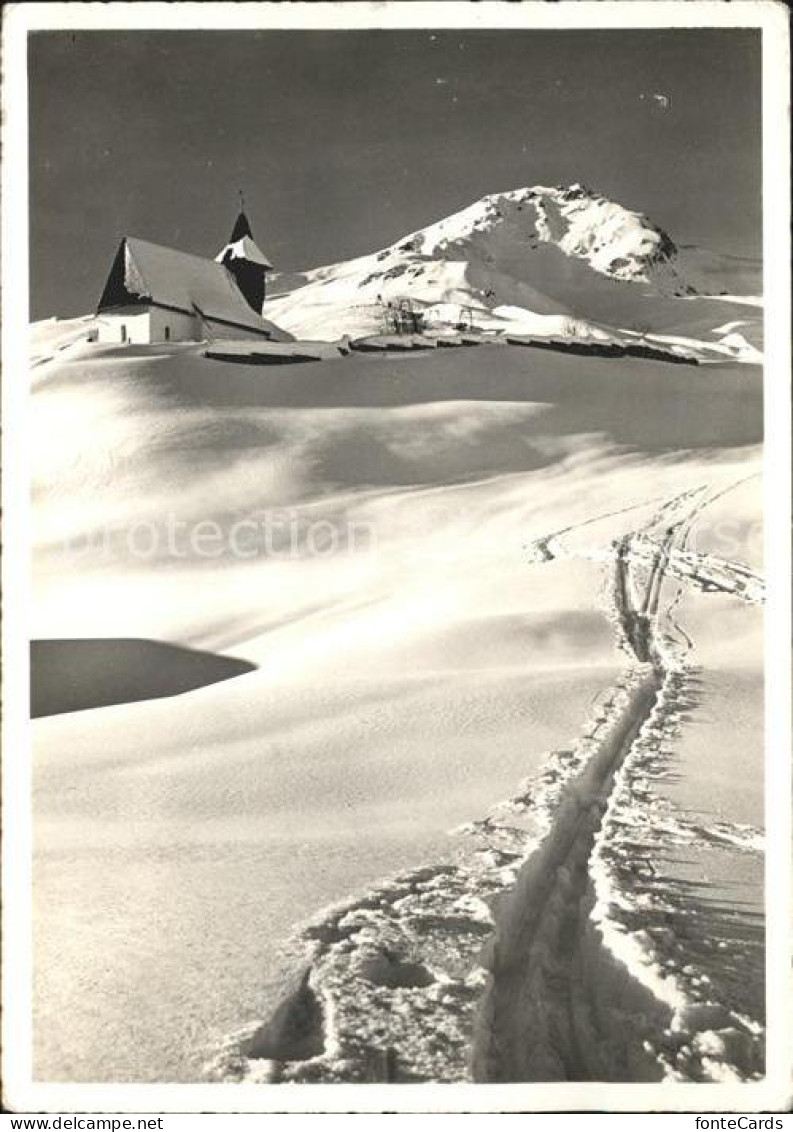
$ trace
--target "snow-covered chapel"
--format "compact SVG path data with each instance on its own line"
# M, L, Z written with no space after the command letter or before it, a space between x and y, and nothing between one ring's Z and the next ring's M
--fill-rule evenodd
M214 260L176 250L134 237L124 237L117 250L96 312L97 334L99 342L143 344L176 341L195 341L235 338L262 338L278 341L291 341L293 337L260 315L266 291L266 279L273 266L254 240L246 213L240 211L229 240Z

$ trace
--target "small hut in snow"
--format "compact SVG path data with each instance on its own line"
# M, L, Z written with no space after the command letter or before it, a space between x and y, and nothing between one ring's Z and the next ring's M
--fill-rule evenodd
M283 342L293 340L292 336L261 316L266 273L272 269L270 263L253 241L248 218L241 212L234 227L230 241L215 260L193 255L133 237L125 237L118 248L97 309L98 340L102 342L143 344L173 341L199 341L218 338L260 338Z

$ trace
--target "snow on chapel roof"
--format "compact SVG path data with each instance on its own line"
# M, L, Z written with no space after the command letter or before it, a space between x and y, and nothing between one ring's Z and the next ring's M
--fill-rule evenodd
M215 258L219 262L224 262L227 258L234 259L244 259L260 266L267 270L272 270L272 265L268 258L254 241L250 223L245 213L241 211L238 216L233 228L229 241Z
M98 307L99 312L132 300L147 299L155 304L191 313L197 309L204 317L263 333L287 335L251 309L233 278L223 265L219 262L159 245L134 237L126 237L120 245Z

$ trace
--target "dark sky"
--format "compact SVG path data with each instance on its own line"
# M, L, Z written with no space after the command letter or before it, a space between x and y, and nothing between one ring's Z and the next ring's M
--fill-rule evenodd
M243 187L255 237L279 269L310 267L372 251L491 192L535 184L582 182L611 198L646 213L678 242L698 242L721 251L759 255L761 230L760 32L749 29L570 31L442 31L44 32L30 36L31 317L83 314L94 309L119 237L132 234L201 254L214 255L227 238L237 210L237 189Z

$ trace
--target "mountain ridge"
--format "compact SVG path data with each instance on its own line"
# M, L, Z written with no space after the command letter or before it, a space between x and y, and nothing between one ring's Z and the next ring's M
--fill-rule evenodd
M263 314L294 333L332 337L378 333L389 303L409 302L421 309L426 321L443 326L467 321L484 329L497 329L507 312L507 323L519 321L526 331L571 336L609 336L613 330L683 334L686 322L710 320L713 328L726 322L750 323L757 318L745 307L758 305L759 268L753 261L724 256L690 245L677 245L669 234L643 214L623 207L579 183L564 187L533 186L488 194L461 210L403 236L377 252L302 272L275 274ZM685 305L698 299L696 312ZM736 308L725 312L725 302Z

